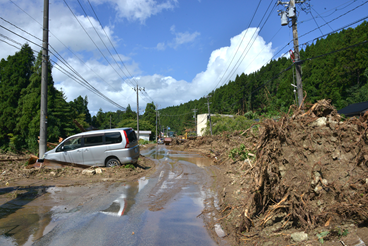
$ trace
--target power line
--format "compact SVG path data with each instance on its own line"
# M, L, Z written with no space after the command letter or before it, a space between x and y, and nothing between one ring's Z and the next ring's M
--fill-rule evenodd
M322 35L324 35L320 27L314 17L312 12L310 12L311 16L312 16L315 23L320 31Z
M1 17L0 18L1 19L9 24L22 31L33 37L38 40L42 42L42 41L41 39L26 31L12 23L8 21Z
M324 14L330 11L334 10L331 14L324 16L325 18L330 16L336 12L344 9L355 3L358 0L351 0L349 1L344 3L326 11L321 14ZM311 17L310 19L304 20L299 22L299 24L301 24L305 22L307 22L313 19ZM350 2L351 2L350 4L346 5L346 6L339 9L339 7L344 5ZM323 18L322 16L319 17ZM312 8L313 10L313 7Z
M367 1L362 4L358 6L353 9L350 10L339 16L328 22L327 22L319 27L316 28L304 34L299 36L299 38L300 38L318 29L319 28L324 26L338 19L347 14L368 3L368 1Z
M8 21L7 21L1 17L0 18L2 19L16 28L24 32L41 41L43 41L42 40L33 35L14 24ZM60 58L66 62L64 58L49 44L49 45L54 51L56 53L59 55L59 59L53 52L50 51L50 53L54 55L54 56L60 60ZM12 33L16 35L17 35L22 38L36 45L38 45L37 44L19 35L14 32ZM22 45L13 40L1 34L0 35L6 38L11 40L11 41L15 42L21 46ZM73 69L69 64L69 69L73 70L74 73L77 73L75 69ZM101 79L109 85L111 86L111 85L101 78ZM7 30L9 31L8 28ZM96 75L98 76L97 73Z
M65 72L68 73L68 77L72 77L72 79L89 90L95 94L99 96L105 100L109 102L115 106L123 110L125 110L125 108L113 101L103 94L89 83L79 74L75 72L75 70L69 67L67 66L69 65L63 64L66 66L70 69L78 76L81 78L79 79L73 75L68 72L63 68L61 66L51 59L49 60L55 63L54 64L58 65L60 69L58 69L56 66L55 68L59 70L62 69L65 70L60 72L63 72L65 75ZM18 49L22 49L5 41L0 39L3 42L8 44L9 45ZM11 33L15 34L18 35L18 36L27 40L27 39L18 34L14 32ZM38 52L32 49L33 52L36 53ZM50 54L51 52L55 57L55 53L54 55L50 50ZM14 41L16 43L21 46L20 44Z
M260 0L254 13L249 24L247 29L246 30L246 31L243 36L241 41L237 48L237 49L228 66L227 67L227 68L219 80L220 81L216 84L215 88L217 88L218 85L222 80L224 76L228 70L232 63L241 45L242 44L245 37L255 16L262 1L263 0Z
M132 75L121 58L114 45L104 29L103 30L106 36L118 57L131 78L135 81L136 85L137 85L138 85L138 82ZM88 1L88 2L94 14L100 25L101 26L103 25L98 17L98 16L89 0ZM143 94L144 94L153 102L155 101L150 97L146 91L145 90ZM111 54L111 53L109 54L113 57ZM115 63L116 61L114 57ZM134 87L135 85L131 85ZM102 39L101 41L103 42ZM124 72L123 73L126 75ZM78 1L79 3L79 0Z
M319 17L329 26L332 31L333 31L333 29L321 15L312 7L311 9L316 12Z
M323 54L310 58L305 59L298 62L299 63L301 64L307 61L313 60L319 58L335 53L339 52L352 48L356 47L360 45L367 44L368 42L368 40L366 40L359 43L342 48L343 49L336 50ZM252 94L257 91L276 78L281 74L291 69L295 64L293 64L291 65L282 71L266 82L251 92L252 93L246 94L248 95Z
M253 40L254 35L255 37L255 32L254 32L250 42L252 42L248 50L249 42L247 45L242 54L239 58L236 64L233 68L226 80L225 79L224 83L231 78L244 60L256 40L256 36ZM267 22L272 13L274 9L277 5L274 5L273 9L270 12L266 20L261 27L259 32L261 32L263 28ZM266 15L267 11L268 11L272 4L272 2L271 2L261 20L259 24L261 24L263 20ZM236 69L235 67L236 65Z
M72 10L67 3L66 0L64 0L65 4L66 4L70 11L73 15L79 24L82 28L93 43L107 62L119 76L120 77L124 80L124 79L116 70L111 64L103 53L91 37L80 22Z
M122 60L116 49L111 40L104 29L103 30L104 32L106 37L107 37L109 41L115 52L119 58L121 62L127 71L131 78L132 77L133 77L130 73L124 62ZM88 2L100 25L101 27L102 25L94 9L89 0L88 1Z
M77 0L80 6L85 14L91 25L94 29L99 38L104 45L106 49L117 65L126 77L128 77L124 71L122 70L120 66L117 62L114 57L111 53L107 46L103 40L93 24L90 19L80 2L81 1ZM132 84L130 84L133 86L136 86ZM103 26L100 23L101 27Z
M307 43L312 42L317 39L322 38L326 36L341 30L345 28L353 25L368 18L368 16L367 16L360 19L342 27L334 30L334 31L331 32L320 36L308 41L303 43L302 45ZM273 59L286 47L294 40L292 40L280 49L279 50L272 58L265 63L262 67L269 63L269 62ZM287 54L289 52L287 51L281 55L281 57ZM260 76L259 74L257 77ZM263 74L262 72L261 74Z
M49 30L50 34L57 40L77 58L82 63L100 79L104 82L109 86L114 89L110 83L109 83L100 76L92 69L88 66L86 62L85 62L77 55L68 47L55 35L53 33L51 30ZM42 24L40 23L34 18L25 11L11 0L10 1L23 12L27 15L42 27ZM56 51L57 50L53 48L51 44L48 45ZM16 26L19 30L20 28ZM12 25L14 25L13 23Z

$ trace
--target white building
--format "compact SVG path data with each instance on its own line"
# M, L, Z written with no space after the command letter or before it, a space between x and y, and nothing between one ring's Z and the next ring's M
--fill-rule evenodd
M209 114L198 114L197 117L197 136L203 136L206 128L207 127L208 115ZM217 116L228 117L235 117L232 115L211 114L211 117Z
M139 131L139 139L143 139L149 141L151 133L151 131ZM134 132L137 134L137 131Z

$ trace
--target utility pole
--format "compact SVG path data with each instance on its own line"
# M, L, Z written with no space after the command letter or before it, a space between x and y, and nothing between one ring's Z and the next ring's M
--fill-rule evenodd
M158 116L157 118L158 110L157 109L158 105L156 104L156 131L155 138L157 142L158 138L157 135L158 131L157 130L158 130L157 125L157 120Z
M292 23L293 38L294 48L295 62L294 62L296 70L297 88L298 99L298 103L301 108L303 108L303 93L302 80L301 71L300 60L299 45L297 27L297 22L296 9L295 4L298 3L303 3L306 1L299 1L291 0L288 2L284 2L278 1L278 5L283 4L286 8L287 6L287 11L281 11L279 15L281 16L281 25L285 27L288 23L288 18L290 18Z
M159 129L160 131L159 136L161 136L161 128L160 117L160 113L158 110L158 115L159 125Z
M196 112L199 110L195 109L192 109L192 110L194 113L193 117L195 121L195 132L197 136L197 125L196 116Z
M48 43L49 21L49 0L44 0L43 27L43 34L42 57L42 61L41 84L41 99L40 112L40 131L39 152L39 158L42 158L47 149L47 95L48 73Z
M211 103L209 101L210 95L208 95L207 98L207 103L204 103L208 105L208 118L210 122L210 131L212 137L212 125L211 118L210 109L210 105Z
M139 91L142 91L143 90L144 92L145 88L143 87L139 87L137 83L137 87L132 89L137 92L137 136L139 142Z

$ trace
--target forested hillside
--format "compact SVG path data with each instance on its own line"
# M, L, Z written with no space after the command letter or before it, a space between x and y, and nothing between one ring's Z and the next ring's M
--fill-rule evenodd
M302 64L303 89L307 95L306 102L313 103L321 99L331 99L333 105L338 109L353 103L368 101L368 86L367 82L368 74L368 23L365 22L355 28L351 28L329 35L324 39L317 40L309 45L303 45L300 53ZM211 113L218 114L235 114L253 117L257 115L277 115L288 110L291 104L295 104L295 97L291 83L293 83L293 73L294 67L291 60L284 57L272 61L258 71L248 75L244 74L238 75L235 80L218 88L210 93ZM160 110L162 126L169 126L182 133L185 128L194 128L194 122L192 109L198 109L198 114L207 113L207 98L202 98L177 106L170 107Z

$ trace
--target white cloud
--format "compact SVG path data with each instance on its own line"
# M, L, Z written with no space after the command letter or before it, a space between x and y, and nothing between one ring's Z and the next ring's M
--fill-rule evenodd
M195 32L191 33L187 32L176 32L176 28L173 24L170 28L171 33L176 36L175 37L175 38L167 44L167 45L163 42L158 43L156 47L157 50L165 50L167 46L171 47L175 49L181 45L194 42L195 40L200 34L199 32Z
M145 20L165 10L169 10L174 8L177 3L177 0L170 0L162 1L159 4L158 1L150 0L93 0L96 4L108 3L112 4L117 12L118 17L132 21L139 21L143 24Z
M248 31L244 31L240 34L230 39L230 46L220 48L213 51L209 59L206 70L197 74L191 82L180 80L179 81L174 78L155 74L155 75L141 77L137 78L140 86L144 86L148 94L155 99L155 103L158 103L163 108L169 106L178 105L185 102L203 97L216 88L226 83L230 80L234 80L236 76L243 73L248 74L259 69L269 61L273 57L272 43L267 44L262 37L258 35L259 29L251 27ZM254 33L255 40L252 46L248 46L251 42ZM225 75L223 75L232 60L233 62ZM244 50L247 55L243 60L242 56ZM240 57L239 66L235 66ZM231 76L228 76L232 70ZM175 30L174 26L171 30Z
M111 66L102 64L96 60L88 60L84 65L78 60L74 58L70 58L66 60L85 80L97 90L120 105L125 107L135 99L133 88L134 82L127 80L123 80L114 70ZM62 89L66 96L68 101L73 100L79 96L85 97L87 95L89 103L88 106L90 110L93 114L97 113L98 109L101 108L105 111L115 111L117 108L99 96L89 90L84 86L64 74L57 69L57 65L53 67L53 76L55 83L55 88ZM127 68L133 70L135 65L130 65L132 66ZM114 66L115 70L120 71L118 67Z
M175 40L174 45L175 48L179 46L180 45L187 43L193 42L196 38L196 37L200 35L200 33L198 32L191 33L187 32L182 33L178 32L180 33L176 33L176 36L174 40Z
M32 49L38 52L42 43L42 23L43 17L41 11L44 2L41 0L28 1L24 0L15 2L21 9L11 3L1 4L0 9L0 15L9 22L31 34L36 37L31 36L1 19L0 23L4 26L37 44L33 44L7 31L1 32L6 36L22 44L28 42ZM55 1L50 7L50 18L49 25L50 33L49 44L59 52L68 50L64 45L75 52L82 51L96 51L96 47L84 31L73 15L64 3ZM115 46L116 43L113 37L113 31L109 26L101 27L98 21L93 18L80 15L73 11L76 15L78 20L83 26L99 48L104 49L105 47L101 40L111 49L110 39ZM0 57L6 57L15 53L16 49L9 46L7 49L0 49ZM26 11L31 17L27 16L22 10ZM90 22L91 21L96 30L95 31ZM102 56L98 53L94 53L98 56ZM22 15L22 18L17 17Z
M156 49L162 51L166 49L166 46L164 42L160 42L162 43L158 43L156 47Z

